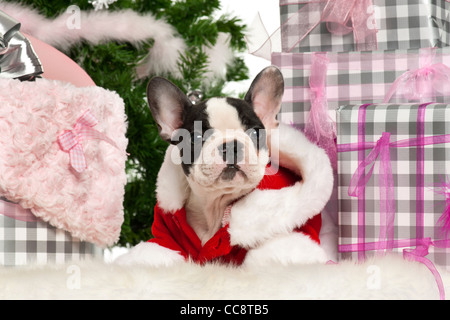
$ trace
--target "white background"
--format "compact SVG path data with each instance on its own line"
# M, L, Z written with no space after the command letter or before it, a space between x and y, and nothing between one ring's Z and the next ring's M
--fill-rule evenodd
M221 0L221 6L222 8L219 15L228 13L241 19L246 26L251 26L256 16L259 14L266 29L269 35L273 33L276 29L280 27L280 21L279 0ZM248 54L244 54L245 61L250 70L248 81L242 81L238 83L233 83L226 87L226 89L230 88L230 90L238 92L246 92L255 76L266 66L270 65L270 61Z

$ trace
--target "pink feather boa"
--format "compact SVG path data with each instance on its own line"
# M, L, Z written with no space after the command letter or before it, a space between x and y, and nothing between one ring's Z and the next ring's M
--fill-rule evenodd
M123 206L124 186L126 182L125 167L127 140L125 136L126 130L126 119L123 100L115 93L98 87L89 87L79 88L67 83L43 79L38 79L34 82L0 79L1 102L0 117L0 193L8 199L18 203L55 227L69 231L73 236L85 241L92 242L102 247L112 245L118 240L123 219ZM57 140L58 135L65 130L72 129L76 121L88 108L99 121L95 128L116 142L117 148L101 140L87 140L82 143L88 168L80 174L70 166L69 154L61 150Z

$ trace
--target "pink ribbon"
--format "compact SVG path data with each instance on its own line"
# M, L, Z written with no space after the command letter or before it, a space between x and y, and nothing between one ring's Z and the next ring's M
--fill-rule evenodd
M416 261L421 263L425 265L430 271L433 275L437 284L441 300L445 300L445 290L443 282L441 276L433 263L425 257L429 254L429 247L434 243L428 238L423 239L421 244L417 245L415 249L403 249L403 257L410 261Z
M328 61L326 53L315 53L312 61L310 81L311 101L311 107L308 119L305 128L305 135L313 142L325 150L330 158L332 164L335 168L337 164L337 156L335 138L336 140L336 128L335 123L328 114L328 105L326 95L326 89L327 69Z
M433 241L429 238L424 238L422 239L406 239L394 240L392 243L392 248L396 248L417 247L413 249L403 249L403 257L408 260L422 263L428 268L433 275L437 284L441 301L445 299L445 288L441 276L433 263L427 258L429 247L432 246L439 248L450 248L450 240L441 240ZM348 244L346 245L339 245L339 252L352 252L360 250L358 244ZM371 250L386 249L382 246L386 242L369 242L365 244L365 250Z
M378 142L365 142L365 116L368 105L361 105L358 120L358 143L342 144L337 146L338 152L359 151L359 164L351 180L348 192L349 196L358 197L358 243L354 245L339 245L339 252L358 251L358 259L365 259L365 250L384 250L389 251L395 248L417 245L415 249L404 249L404 257L424 263L435 277L439 290L441 299L446 299L442 280L436 268L432 262L425 258L428 253L428 248L439 243L440 247L450 247L450 241L434 242L424 236L424 146L450 142L450 134L428 137L424 137L424 126L425 112L427 104L423 104L418 108L417 131L417 138L400 140L396 142L390 142L390 133L384 132ZM394 187L389 148L412 147L417 147L416 188L416 239L394 241L395 206ZM365 187L373 173L375 161L380 160L379 172L380 204L380 224L379 241L369 244L365 242L365 214L364 195ZM372 148L370 153L365 158L365 151ZM366 168L370 168L366 175Z
M384 100L384 103L389 102L394 95L399 95L406 99L406 101L417 101L424 102L432 100L435 97L439 95L443 96L450 95L450 68L442 63L437 63L433 64L436 54L436 48L427 48L421 50L420 53L419 68L415 70L411 70L406 72L394 81Z
M16 220L27 222L34 222L38 221L38 219L29 209L25 209L18 204L7 201L0 198L0 214Z
M61 149L64 151L69 153L71 166L79 173L83 172L87 167L85 156L83 151L82 142L89 139L97 139L105 141L117 148L118 148L115 142L102 133L92 128L98 124L98 121L88 109L77 121L73 129L65 131L58 136L58 141Z
M390 133L384 132L381 137L377 142L375 146L369 154L359 165L351 180L348 192L349 196L356 197L360 197L374 170L375 162L379 159L380 161L379 172L380 210L380 230L379 239L386 239L386 245L383 247L388 250L392 250L392 243L394 236L395 203L394 194L394 187L390 156ZM367 176L365 173L367 167L371 166ZM380 240L379 246L383 245Z

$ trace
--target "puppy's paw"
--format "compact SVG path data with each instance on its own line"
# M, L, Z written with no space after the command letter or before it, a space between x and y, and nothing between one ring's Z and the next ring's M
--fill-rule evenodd
M184 257L175 251L168 249L155 243L143 242L134 247L127 253L117 258L113 263L124 266L139 265L145 265L155 267L168 267L185 261Z

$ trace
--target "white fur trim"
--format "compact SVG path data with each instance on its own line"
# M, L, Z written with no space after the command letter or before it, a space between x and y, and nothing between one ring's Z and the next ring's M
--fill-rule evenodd
M231 245L240 245L246 247L254 247L258 244L268 240L279 234L285 234L291 232L296 227L304 224L323 209L330 197L333 185L333 177L331 165L328 157L324 151L310 142L302 133L288 125L280 124L278 129L272 131L271 145L272 161L278 161L281 165L301 175L302 181L281 190L256 190L233 205L231 211L229 229Z
M177 211L184 207L186 201L188 196L188 183L186 177L180 164L181 160L176 146L170 145L166 151L165 158L158 174L156 191L158 203L161 209L167 212Z
M145 265L155 267L169 267L179 263L185 262L184 257L175 251L166 248L159 245L155 243L144 242L139 244L134 247L127 253L117 258L113 263L124 266L139 265Z
M267 265L272 263L285 265L294 264L302 264L325 263L327 260L327 256L324 250L315 242L305 235L300 233L292 233L284 235L278 236L267 241L259 247L248 251L243 265L246 267L267 267Z

